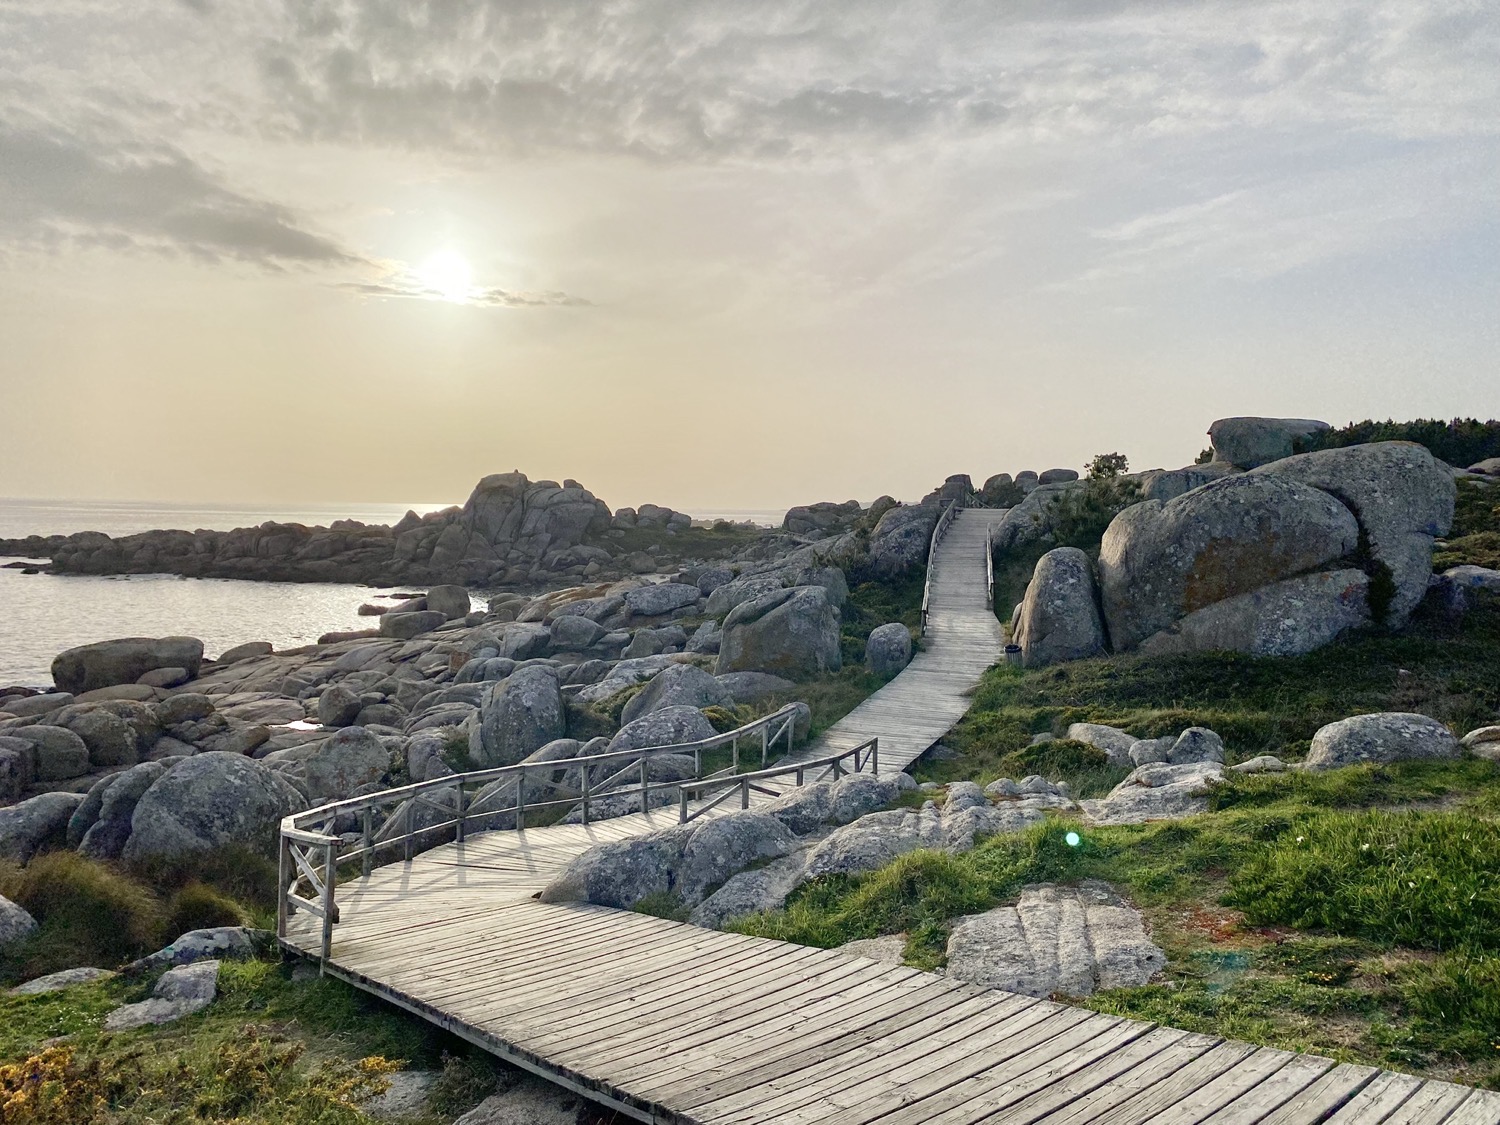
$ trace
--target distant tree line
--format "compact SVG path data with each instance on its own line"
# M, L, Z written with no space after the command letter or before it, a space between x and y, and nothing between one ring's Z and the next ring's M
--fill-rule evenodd
M1456 419L1449 421L1422 419L1404 422L1366 420L1297 440L1296 446L1299 452L1341 447L1372 442L1399 440L1413 442L1424 446L1436 457L1452 465L1463 467L1500 455L1500 420Z

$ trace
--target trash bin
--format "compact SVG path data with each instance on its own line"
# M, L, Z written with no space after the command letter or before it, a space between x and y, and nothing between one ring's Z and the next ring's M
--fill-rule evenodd
M1004 656L1007 663L1018 666L1022 664L1022 651L1021 646L1014 644L1006 644L1004 651Z

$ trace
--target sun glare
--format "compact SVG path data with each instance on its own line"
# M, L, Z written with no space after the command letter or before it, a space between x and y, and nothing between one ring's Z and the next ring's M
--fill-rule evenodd
M450 302L463 303L469 300L473 289L473 270L465 258L454 250L444 250L431 255L416 271L416 278L435 295Z

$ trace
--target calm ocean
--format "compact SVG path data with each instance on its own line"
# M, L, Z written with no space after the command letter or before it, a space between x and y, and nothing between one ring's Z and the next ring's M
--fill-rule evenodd
M110 577L26 575L17 570L0 568L0 685L17 683L41 686L50 683L50 662L59 651L84 643L126 636L190 635L203 639L209 656L246 641L265 640L279 648L311 643L324 632L371 627L372 619L357 616L358 605L394 591L344 584L286 584L149 575ZM0 499L0 539L94 530L116 535L163 528L225 530L272 521L323 524L350 518L369 523L395 523L411 508L420 514L443 506L430 504L324 504L287 507ZM768 525L781 522L783 511L719 511L696 517L747 520Z

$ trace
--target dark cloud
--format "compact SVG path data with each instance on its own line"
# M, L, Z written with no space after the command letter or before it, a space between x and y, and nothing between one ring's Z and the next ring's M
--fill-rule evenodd
M0 228L12 243L80 244L176 253L214 260L237 260L266 264L348 265L360 260L332 239L314 231L290 208L236 192L179 150L169 146L82 136L40 123L19 124L0 119Z

